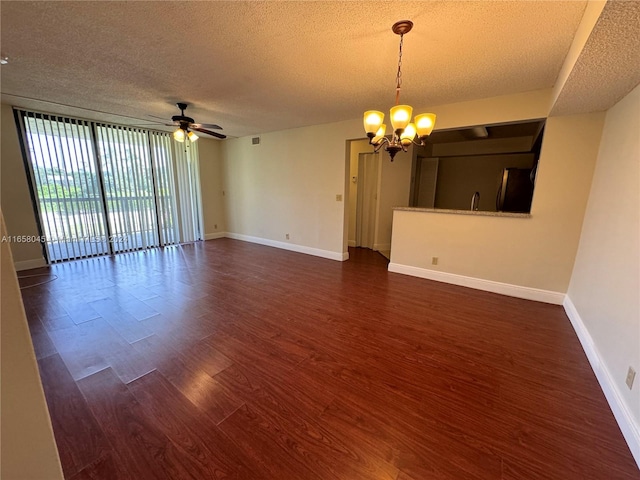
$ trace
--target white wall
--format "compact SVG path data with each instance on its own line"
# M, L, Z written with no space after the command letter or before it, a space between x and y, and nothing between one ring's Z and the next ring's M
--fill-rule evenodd
M583 115L549 118L546 126L530 218L514 218L397 211L394 216L393 235L390 270L399 271L398 267L410 267L414 274L428 276L431 272L450 274L540 290L553 302L560 302L569 284L599 144L604 114ZM439 257L438 266L430 265L433 256Z
M1 392L2 418L0 435L2 439L0 478L32 480L41 479L62 479L63 477L50 419L39 375L38 369L8 242L0 242L1 284L0 288L1 352L1 373L2 385ZM7 235L4 220L0 211L1 235Z
M568 296L579 316L593 344L593 348L604 368L604 375L611 381L615 394L620 398L635 424L636 436L640 429L640 85L607 112L597 163L574 268L568 291ZM627 388L625 379L629 365L638 372L632 391ZM640 444L636 443L636 459L640 464Z

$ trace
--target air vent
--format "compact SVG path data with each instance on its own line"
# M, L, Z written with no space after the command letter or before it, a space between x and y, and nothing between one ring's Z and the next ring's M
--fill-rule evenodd
M260 137L253 137L252 140L252 144L255 145L261 144L260 143Z

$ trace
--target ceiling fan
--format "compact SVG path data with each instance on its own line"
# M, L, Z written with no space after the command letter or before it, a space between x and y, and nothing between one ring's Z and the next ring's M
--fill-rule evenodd
M226 135L208 130L211 129L222 130L222 127L214 124L209 124L195 123L193 118L185 116L185 111L188 105L189 104L180 102L175 105L181 110L181 114L172 116L171 119L173 123L166 125L169 126L175 126L179 127L173 132L174 139L179 142L184 142L186 137L192 142L197 140L198 136L193 131L200 132L221 139L225 139Z

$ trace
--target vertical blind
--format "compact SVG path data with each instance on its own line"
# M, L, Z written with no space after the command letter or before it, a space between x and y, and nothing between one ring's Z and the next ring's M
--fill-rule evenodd
M98 125L96 129L97 143L108 214L109 229L113 251L118 252L140 249L159 245L158 223L155 202L154 184L146 132L129 128Z
M176 202L176 189L174 180L172 154L172 144L171 137L167 134L156 132L149 132L150 138L152 162L156 173L154 177L157 207L158 209L158 220L160 227L160 244L164 245L178 243L180 240L180 236ZM198 208L201 208L199 203Z
M137 128L98 123L32 112L17 111L16 117L20 126L32 189L49 262L116 253L197 240L202 238L202 224L199 181L197 174L197 151L192 144L185 154L180 147L174 151L170 134ZM179 212L177 206L177 192L181 200Z
M187 146L177 146L176 151L176 167L180 194L179 199L181 215L181 238L186 242L202 240L203 224L201 208L201 200L198 158L198 148L197 143L192 143Z

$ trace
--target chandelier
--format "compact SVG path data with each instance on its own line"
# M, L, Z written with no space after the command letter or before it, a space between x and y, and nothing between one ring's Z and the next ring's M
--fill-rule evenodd
M374 110L364 112L364 127L370 144L374 146L374 152L378 152L384 144L392 162L399 150L406 152L411 144L424 146L435 125L436 115L432 113L427 113L416 115L413 124L411 120L413 109L410 105L399 105L402 77L401 69L402 59L403 36L413 28L413 22L406 20L395 22L392 28L393 32L400 36L399 55L396 82L396 95L395 106L390 109L390 119L393 130L390 139L386 137L386 126L384 122L384 113ZM419 143L414 140L417 135Z

